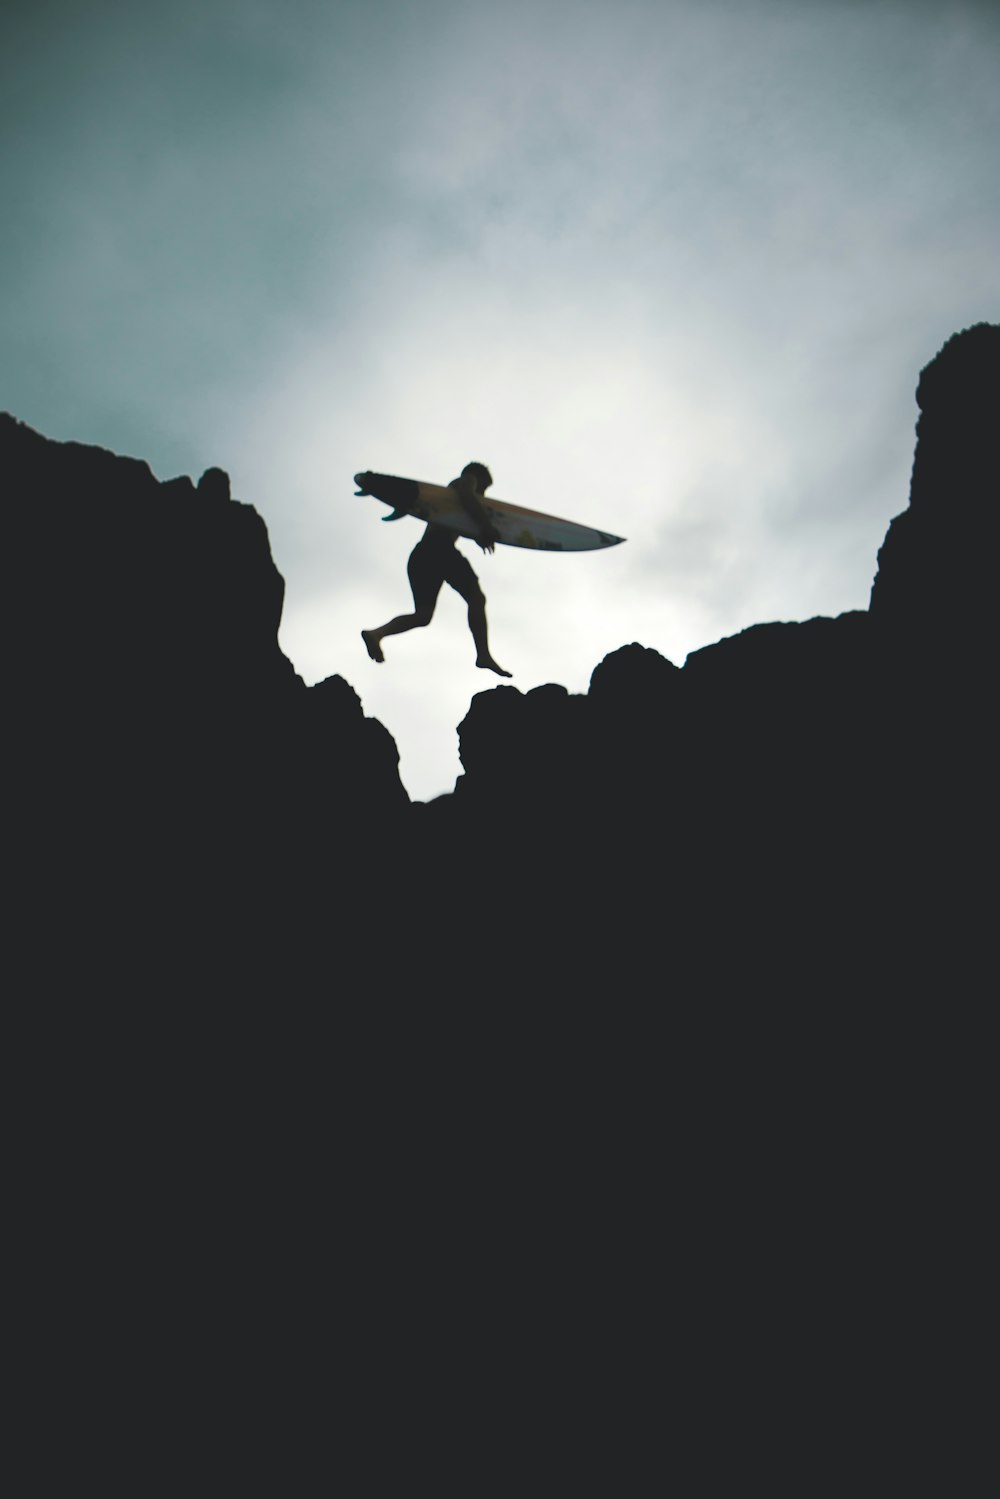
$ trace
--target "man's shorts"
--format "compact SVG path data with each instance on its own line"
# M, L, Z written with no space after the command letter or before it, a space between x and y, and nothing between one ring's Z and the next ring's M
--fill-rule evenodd
M483 596L477 575L469 562L445 533L439 540L432 530L414 549L410 556L407 568L415 606L418 611L434 609L442 585L445 581L470 604Z

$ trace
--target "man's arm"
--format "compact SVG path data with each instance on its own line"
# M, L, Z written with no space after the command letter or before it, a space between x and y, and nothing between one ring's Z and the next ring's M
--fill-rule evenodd
M456 487L462 506L478 526L478 534L472 538L483 551L492 553L496 542L499 538L499 533L493 525L482 503L481 497L470 478L464 476L460 479L452 481L451 487Z

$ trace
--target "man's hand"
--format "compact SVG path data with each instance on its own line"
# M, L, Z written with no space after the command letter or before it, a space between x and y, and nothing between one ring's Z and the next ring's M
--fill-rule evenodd
M478 546L485 552L494 553L495 543L500 539L499 533L490 523L487 523L480 536L474 538Z

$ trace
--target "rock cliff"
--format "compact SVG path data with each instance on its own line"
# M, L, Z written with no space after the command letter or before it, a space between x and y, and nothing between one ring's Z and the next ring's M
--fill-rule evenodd
M307 689L276 643L284 591L259 514L231 498L224 471L158 484L144 463L73 443L53 443L4 415L0 438L13 618L9 745L15 766L15 841L33 911L57 912L94 953L129 952L123 973L147 969L143 944L222 946L247 983L295 950L306 973L321 968L328 945L380 929L372 883L387 866L405 870L402 896L389 902L400 944L379 945L382 980L408 982L402 954L423 928L405 881L438 880L451 894L448 944L462 972L474 970L481 940L500 946L492 974L536 962L568 984L633 993L670 953L665 979L725 985L764 969L775 986L831 991L864 983L868 953L898 962L962 963L961 944L934 941L976 897L974 852L989 827L996 736L993 725L1000 327L982 324L953 337L919 377L917 443L909 507L892 522L880 552L869 610L795 623L763 623L692 654L681 669L646 644L627 643L596 665L586 695L551 684L526 693L505 685L477 694L459 730L463 772L452 795L412 807L399 781L395 743L340 676ZM476 864L477 827L485 816L499 837L489 868Z
M224 473L158 485L144 464L42 437L0 418L8 594L13 603L6 699L7 1047L15 1208L40 1279L28 1302L38 1345L73 1390L95 1380L95 1349L121 1348L122 1368L159 1369L172 1401L193 1358L274 1338L322 1395L357 1381L379 1410L386 1379L424 1380L428 1331L486 1325L491 1368L516 1370L552 1336L582 1364L625 1370L628 1402L684 1388L714 1442L735 1410L784 1453L790 1410L833 1410L851 1426L911 1430L914 1404L968 1358L956 1328L979 1326L975 1262L987 1260L994 1039L995 621L1000 327L958 334L923 374L911 506L889 526L868 611L754 627L672 664L650 646L629 642L596 665L587 694L499 687L476 696L460 729L463 774L453 795L412 807L399 784L394 744L340 677L306 690L275 642L283 589L259 515L230 498ZM357 1318L366 1365L329 1375L343 1319ZM489 863L481 855L483 819L497 835Z

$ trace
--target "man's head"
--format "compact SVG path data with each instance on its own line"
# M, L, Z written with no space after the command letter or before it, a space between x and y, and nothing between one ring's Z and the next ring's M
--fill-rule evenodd
M478 490L482 493L493 484L492 476L489 470L484 464L474 461L466 465L462 471L462 478L468 476L472 478Z

